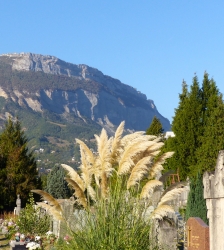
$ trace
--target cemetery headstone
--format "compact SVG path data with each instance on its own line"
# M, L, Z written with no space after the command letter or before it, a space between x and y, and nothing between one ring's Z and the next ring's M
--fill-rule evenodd
M187 228L187 250L209 250L209 229L208 225L205 224L203 220L198 217L190 217L188 220L186 226L187 224L186 230Z

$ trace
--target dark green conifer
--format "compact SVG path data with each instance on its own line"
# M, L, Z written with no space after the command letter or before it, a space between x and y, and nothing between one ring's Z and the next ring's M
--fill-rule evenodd
M184 173L183 177L186 178L187 176L191 176L194 170L197 169L197 159L196 152L198 148L200 148L201 144L200 139L201 134L203 134L203 127L201 124L201 119L202 107L200 98L200 94L201 92L197 76L194 76L193 80L193 84L191 85L191 89L188 97L188 101L186 102L185 111L185 119L186 125L184 141L182 141L182 145L184 150L185 165L182 165L182 173Z
M67 182L64 179L66 175L64 169L61 167L57 165L55 165L50 172L47 177L47 184L46 191L54 197L54 198L59 199L63 199L68 198L72 196L72 193L68 186Z
M188 197L186 211L186 220L191 217L198 217L202 219L207 225L208 223L206 202L203 196L203 183L202 178L203 178L201 174L199 174L198 173L197 178L191 180L190 183L190 191Z
M0 203L4 209L13 209L15 205L17 194L19 194L22 202L22 206L24 206L28 198L28 195L31 189L41 188L39 180L37 174L37 169L36 162L32 153L28 151L27 144L27 139L25 135L23 130L21 129L21 125L17 118L17 120L14 123L10 117L5 124L5 128L0 137L0 181L1 179L0 186L1 194L0 199Z
M176 110L172 125L172 130L175 134L175 138L169 138L165 144L165 151L166 147L175 152L173 159L169 159L167 165L168 170L171 168L175 170L179 168L179 172L181 179L186 179L187 177L195 177L198 172L202 172L206 170L214 170L215 163L219 150L224 149L224 119L223 102L221 94L219 92L213 79L209 79L207 73L205 73L201 89L196 75L193 79L193 83L189 93L185 82L183 84L183 90L180 99L179 106Z
M202 106L202 125L205 126L206 126L211 114L212 114L213 110L217 107L217 99L219 95L219 91L214 80L213 79L209 79L207 71L206 73L205 71L204 76L201 91L201 97L200 95Z
M196 75L193 79L193 83L191 87L191 90L188 94L186 82L183 82L183 88L182 93L180 96L180 101L178 109L176 110L172 125L172 130L176 136L172 139L173 141L173 150L175 153L175 169L178 169L181 179L186 179L190 172L190 169L195 167L197 162L195 153L198 146L200 146L199 143L200 128L201 128L200 124L201 106L199 97L200 95L200 89L197 77Z
M207 223L207 218L206 216L207 210L203 194L202 176L196 174L200 173L203 174L205 170L214 171L219 150L224 149L224 106L223 99L213 79L209 79L208 74L205 72L203 80L202 86L200 89L196 75L195 78L194 76L190 92L188 94L186 85L183 86L183 92L180 96L180 101L178 109L176 110L172 125L172 129L175 134L175 138L169 138L165 143L164 150L171 151L175 151L173 159L168 159L167 164L167 169L179 169L179 172L181 179L185 179L189 176L191 180L190 189L186 213L187 218L192 217L200 217Z
M224 105L221 94L218 95L220 96L213 96L212 98L214 102L214 99L216 103L213 107L213 110L210 110L210 113L209 118L206 122L206 126L204 128L204 132L202 137L201 138L201 146L197 151L198 164L198 168L203 172L208 171L214 171L218 154L220 150L224 149Z
M174 170L175 172L180 171L182 172L182 168L179 169L180 166L184 164L185 166L185 161L184 157L181 157L181 150L179 147L185 140L185 134L184 130L186 123L184 116L185 110L185 106L188 99L188 90L187 85L185 81L183 81L182 84L182 92L179 96L179 105L177 109L175 109L175 116L173 117L172 130L174 132L175 132L175 137L169 137L165 142L163 149L162 148L163 153L171 151L175 152L174 156L167 160L165 165L164 166L165 168L170 170ZM186 175L184 174L180 173L182 174L180 175ZM177 133L178 136L176 136Z
M146 131L147 136L148 135L151 135L162 136L164 129L163 131L162 125L159 119L155 116L154 117L149 127Z

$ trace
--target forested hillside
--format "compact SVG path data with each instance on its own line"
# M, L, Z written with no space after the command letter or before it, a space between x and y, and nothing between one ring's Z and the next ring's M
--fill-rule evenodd
M99 133L100 129L101 129L99 125L95 124L90 120L88 124L85 124L82 119L76 119L71 123L64 123L60 118L60 117L46 110L44 113L40 114L35 112L31 110L23 109L18 105L13 102L8 101L2 97L0 97L0 110L7 110L7 115L12 115L12 117L18 117L21 122L21 126L25 132L28 139L28 147L35 152L36 159L39 167L50 168L56 163L64 163L68 162L72 165L77 166L79 157L79 151L75 144L75 138L79 138L87 141L87 144L94 148L94 143L89 140L94 139L94 134ZM3 119L0 121L2 122L1 129L4 129L4 124L5 120ZM40 152L40 148L44 149L44 151ZM74 159L72 162L72 157Z

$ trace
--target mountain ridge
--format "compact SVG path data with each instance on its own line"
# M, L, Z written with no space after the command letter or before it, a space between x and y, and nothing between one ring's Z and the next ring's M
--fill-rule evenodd
M0 81L0 96L9 98L21 105L27 106L37 112L41 112L45 108L57 113L48 100L53 100L55 96L60 97L65 96L61 100L65 105L61 109L61 113L68 113L74 111L75 115L81 117L86 116L104 127L109 131L114 131L113 127L116 127L122 120L126 120L127 129L136 130L145 130L155 114L160 119L165 131L170 129L170 122L160 114L152 100L147 100L146 95L139 92L132 87L122 83L118 80L104 74L97 69L88 66L84 64L74 64L63 61L53 56L46 56L30 53L11 53L9 54L4 54L0 56L0 62L11 67L11 73L13 77L11 79L11 89L9 90L9 83L7 87ZM90 107L90 111L82 110L82 112L78 109L65 101L66 96L76 102L88 99L82 103ZM43 80L44 84L38 84L31 86L33 74L30 76L29 72L36 73L35 77L41 81L41 74L51 75L51 77L48 76L50 84ZM20 73L20 78L26 78L30 77L30 83L25 86L18 80L18 76L15 72ZM74 97L74 93L83 97L78 100ZM116 112L111 111L111 106L112 105ZM57 82L63 82L63 85L57 84ZM33 88L32 93L28 93L28 91ZM106 109L102 110L102 107L106 105ZM107 105L110 100L111 105ZM60 104L57 102L58 109ZM26 76L22 76L26 72Z
M159 118L165 131L170 130L170 122L160 114L152 100L147 100L146 96L128 85L122 83L118 80L104 74L99 70L83 64L77 65L65 62L53 56L46 56L30 53L0 54L0 131L4 126L5 120L10 116L14 119L18 117L25 132L28 138L28 147L35 152L39 169L50 168L57 163L63 163L68 164L74 167L78 167L80 155L79 148L74 138L82 139L91 149L94 152L96 148L94 134L99 134L102 128L106 129L108 134L112 135L121 121L125 121L125 133L136 131L145 131L149 126L152 120L155 115Z

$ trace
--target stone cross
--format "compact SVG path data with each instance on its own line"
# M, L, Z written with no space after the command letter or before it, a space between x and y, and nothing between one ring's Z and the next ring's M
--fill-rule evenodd
M207 212L207 216L209 220L209 230L210 246L210 250L224 249L224 150L220 150L218 155L215 172L211 173L205 172L203 176L204 193L204 197L206 200Z

